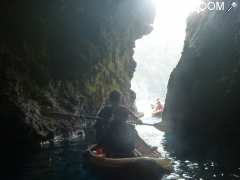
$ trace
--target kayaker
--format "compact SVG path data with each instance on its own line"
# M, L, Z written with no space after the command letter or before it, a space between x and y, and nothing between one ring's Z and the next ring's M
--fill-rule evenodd
M129 114L128 110L124 108L120 108L119 110L118 108L118 114L114 116L113 120L110 124L107 134L107 140L105 144L106 149L109 156L116 157L131 157L134 155L135 143L136 139L138 135L133 125L128 124L127 122L129 115Z
M123 111L127 112L128 115L133 115L131 116L135 117L135 115L125 107L121 105L120 106L121 98L121 93L115 90L111 92L109 96L109 105L104 107L97 116L100 117L97 121L95 126L96 128L96 139L98 144L104 144L106 140L107 133L110 126L110 124L115 118L119 116L119 113ZM142 122L136 119L138 118L135 118L135 122L136 120L138 124Z
M157 98L156 101L156 103L154 107L154 112L164 111L163 110L163 105L161 103L159 98Z
M109 105L104 107L100 112L98 115L99 119L97 121L95 125L96 129L96 139L98 143L98 144L102 144L104 140L104 137L106 133L108 128L109 128L109 124L110 122L113 118L113 113L120 107L120 103L121 95L118 91L112 91L109 96Z

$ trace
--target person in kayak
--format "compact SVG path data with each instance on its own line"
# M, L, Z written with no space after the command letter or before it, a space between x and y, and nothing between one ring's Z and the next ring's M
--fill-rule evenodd
M96 139L98 144L102 144L104 140L105 135L109 127L110 120L111 122L113 118L113 114L117 111L116 110L120 108L120 106L121 94L117 91L112 91L109 96L109 101L110 105L106 106L102 109L98 115L99 119L97 121L95 125L96 131Z
M162 112L163 110L163 105L161 103L159 97L158 99L157 97L155 106L151 106L153 107L153 112Z
M136 119L135 121L140 124L142 122L138 120L137 119L134 114L125 107L121 105L120 104L121 100L121 96L120 92L116 91L112 91L109 96L109 105L104 107L100 112L98 115L99 119L97 121L95 125L96 131L96 137L97 143L104 146L106 144L106 137L109 137L109 133L110 135L109 129L111 129L113 125L111 123L113 120L120 119L123 121L127 119L126 118L125 115L120 116L122 115L120 114L124 114L123 112L127 113L127 118L130 114L131 115ZM118 124L119 123L116 123L116 127ZM111 128L110 126L111 124Z
M108 138L105 144L105 147L107 152L110 157L130 157L134 156L135 142L138 135L138 134L133 125L127 123L128 117L129 117L129 113L127 109L122 108L118 110L118 113L110 123L110 125L107 134L107 138Z

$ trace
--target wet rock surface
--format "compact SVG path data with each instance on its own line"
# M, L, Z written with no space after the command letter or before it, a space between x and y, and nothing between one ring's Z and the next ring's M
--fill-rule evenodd
M72 114L77 116L89 113L94 114L101 107L102 103L111 90L116 89L120 90L125 97L125 102L129 107L133 106L135 95L130 89L130 81L133 75L136 64L132 57L136 39L140 38L152 30L151 24L154 18L154 10L147 0L122 1L106 0L102 1L94 0L83 0L63 1L57 0L49 1L45 0L37 1L19 0L15 1L1 1L0 6L1 21L0 64L0 81L1 85L0 96L1 137L6 137L3 144L21 145L37 144L41 141L51 138L56 134L66 134L77 129L82 125L79 119L49 117L48 112L56 112Z
M239 86L240 68L239 50L240 44L240 20L239 18L240 8L233 8L230 12L222 11L210 11L197 14L193 14L188 18L187 32L184 49L179 63L172 73L170 79L168 86L168 90L163 121L170 129L168 134L174 148L187 156L198 152L206 157L220 157L228 159L232 155L235 159L240 147L239 141L240 133L239 128L240 124L239 117L240 84ZM225 1L225 6L229 5L229 1Z

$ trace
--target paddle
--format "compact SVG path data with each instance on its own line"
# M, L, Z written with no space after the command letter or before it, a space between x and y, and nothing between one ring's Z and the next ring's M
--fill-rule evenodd
M148 124L150 123L142 123L138 125L152 126L154 126L154 127L160 123Z
M90 119L97 120L102 119L101 117L92 115L78 115L80 116L75 115L62 113L54 112L48 112L47 114L51 116L57 116L59 118L81 118ZM159 123L151 124L147 123L143 123L141 119L137 117L134 113L131 112L131 113L133 116L137 121L136 120L133 124L132 122L129 124L141 125L152 126L158 129L160 129Z
M160 129L160 123L148 124L150 123L131 123L129 124L138 125L150 126L154 127L158 129Z
M99 119L103 119L102 118L96 115L76 115L63 113L55 112L47 112L46 115L55 116L56 116L64 118L80 118L93 119L97 119L95 120ZM136 116L132 113L131 113L138 122L136 123L140 124L143 122ZM147 125L146 123L145 125Z
M140 125L151 126L157 128L158 130L165 131L166 130L161 124L161 122L156 123L152 124L148 123L143 123L138 117L138 122L132 123L129 124Z

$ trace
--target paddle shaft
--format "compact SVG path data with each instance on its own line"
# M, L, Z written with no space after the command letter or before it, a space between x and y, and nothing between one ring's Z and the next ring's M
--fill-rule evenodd
M102 119L101 117L92 115L78 115L80 116L69 114L60 113L56 112L48 113L51 115L59 116L67 118L81 118L92 119L99 120L97 119ZM140 123L141 122L140 118L139 118L135 116L135 117L139 122L135 124L142 125L151 126L155 126L156 124Z
M142 123L143 124L139 124L142 125L151 126L155 126L157 124L154 124Z

